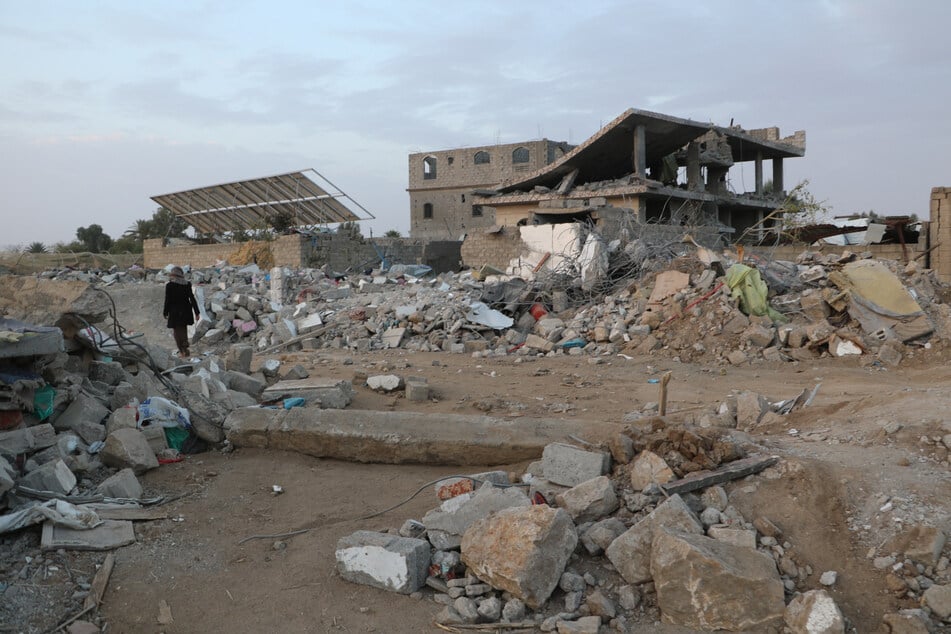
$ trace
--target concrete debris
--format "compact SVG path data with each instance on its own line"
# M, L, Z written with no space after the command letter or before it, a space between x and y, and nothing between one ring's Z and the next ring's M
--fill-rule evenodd
M423 540L396 536L368 531L359 531L338 540L336 551L337 569L342 578L355 583L366 584L386 590L407 594L417 591L425 584L430 560L430 548L428 542Z
M786 627L794 634L845 634L845 622L842 614L831 595L825 590L813 590L795 596L787 606L784 617Z

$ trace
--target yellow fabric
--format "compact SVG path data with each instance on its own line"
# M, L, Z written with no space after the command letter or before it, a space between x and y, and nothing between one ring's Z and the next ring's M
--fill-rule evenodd
M784 322L788 321L784 316L770 307L767 300L768 288L762 279L757 269L740 264L734 264L726 273L726 283L731 290L733 297L739 299L740 308L745 314L759 316L768 315L773 322Z

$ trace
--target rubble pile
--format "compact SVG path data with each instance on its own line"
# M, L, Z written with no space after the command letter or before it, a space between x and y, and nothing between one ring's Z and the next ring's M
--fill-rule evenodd
M553 444L517 478L502 471L446 479L434 485L433 498L439 505L421 517L382 532L358 531L339 540L336 552L337 570L344 580L426 598L442 606L434 620L445 627L495 624L499 629L570 633L627 632L646 622L660 621L700 630L818 632L854 632L829 591L837 582L836 570L816 570L802 561L782 528L765 516L745 517L733 506L725 483L760 472L768 478L782 477L784 466L774 457L747 454L728 436L651 419L632 426L603 446ZM888 586L897 594L921 602L921 607L885 615L892 632L932 631L940 622L951 622L951 579L943 531L918 527L879 549L895 554L876 558L873 565L889 574ZM711 456L709 468L690 472L699 455ZM682 461L669 465L660 454Z

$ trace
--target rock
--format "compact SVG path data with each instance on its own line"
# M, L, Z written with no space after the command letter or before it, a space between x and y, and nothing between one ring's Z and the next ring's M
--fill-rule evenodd
M425 583L430 562L430 546L425 540L407 538L369 531L359 531L340 539L337 544L336 553L337 569L343 579L356 583L363 584L399 593L409 594L420 589Z
M735 545L736 546L756 549L756 532L751 530L721 526L711 526L708 530L708 536L714 539Z
M655 533L660 526L671 530L699 534L703 533L702 525L680 496L675 494L656 507L650 514L621 535L606 549L605 554L621 575L629 583L638 584L651 580L651 551Z
M47 491L65 496L75 487L77 482L76 478L62 459L58 459L46 463L29 472L19 480L19 484L40 491Z
M641 597L636 587L629 585L623 585L618 590L618 598L619 604L625 611L631 611L637 608L641 601Z
M12 458L18 455L37 451L56 445L56 431L49 423L4 432L0 432L0 455L8 456Z
M247 394L255 399L259 398L267 386L265 381L254 376L233 371L227 371L224 376L225 382L229 389Z
M451 606L446 606L443 610L438 613L434 618L436 622L445 625L460 624L464 623L462 616Z
M117 430L122 428L137 429L137 409L133 407L120 407L111 413L106 423L105 430L107 436Z
M769 409L769 401L764 396L751 392L745 391L737 395L737 429L748 431L752 429L759 423L763 416Z
M600 617L602 622L606 623L616 616L616 609L612 601L605 596L600 590L596 590L589 594L585 602L589 610L591 615Z
M755 550L735 546L700 535L669 532L665 527L655 531L650 569L657 594L657 603L665 622L698 629L714 629L763 631L780 623L785 612L784 587L772 558Z
M515 507L526 507L532 504L524 492L515 487L498 488L487 483L474 492L457 496L444 501L439 508L429 512L422 518L422 522L426 527L429 540L439 550L449 550L459 547L467 530L473 523L486 517L492 512Z
M620 464L628 464L633 458L636 452L633 440L625 434L618 434L613 436L609 442L609 449L615 463Z
M599 555L610 546L613 541L627 530L627 526L620 520L612 517L602 520L591 525L581 536L581 540L587 551L592 555Z
M575 621L568 621L562 620L557 622L557 634L598 634L601 622L601 619L597 616L582 617Z
M502 605L500 599L493 596L482 601L477 610L479 616L483 620L489 622L495 622L499 620L502 612Z
M580 523L598 520L616 510L619 506L619 501L612 482L607 476L600 476L577 485L555 497L559 507L564 508L576 523Z
M118 498L138 499L142 497L142 487L131 468L126 468L119 471L102 482L97 488L97 492L107 497Z
M452 606L461 617L465 623L475 623L479 617L478 607L473 599L464 596L456 598Z
M510 623L522 621L525 618L526 608L525 604L522 600L515 598L507 600L502 610L502 617L501 619L503 623L507 622Z
M106 438L105 445L100 453L101 460L106 465L120 469L131 468L137 476L160 465L145 436L139 430L126 428L116 430Z
M951 585L943 585L935 584L924 591L922 598L923 605L927 607L937 616L942 619L946 619L951 616Z
M180 394L181 404L190 411L190 419L193 430L198 437L207 442L214 444L222 442L225 438L224 429L224 421L228 413L223 407L214 401L200 394L184 391Z
M717 485L706 488L701 496L701 500L705 508L711 507L723 512L729 504L728 495L722 486Z
M610 467L610 454L598 451L586 451L573 446L559 443L553 443L546 446L543 451L542 462L543 477L556 484L572 487L607 473Z
M74 430L78 433L82 423L98 425L110 414L109 410L97 400L81 392L60 416L55 419L53 426L57 431Z
M901 552L911 559L926 565L934 565L938 560L946 542L946 535L942 529L919 524L910 527L887 544L888 551Z
M403 387L403 380L400 376L389 374L391 375L376 375L367 377L367 384L369 388L376 391L389 392L395 391Z
M425 536L426 528L422 523L412 519L407 519L403 524L399 530L400 536L410 538L421 539Z
M507 591L535 609L545 603L558 583L566 564L578 541L575 527L566 511L543 505L502 510L472 524L463 537L461 546L462 560L476 576L495 587Z
M703 510L700 516L701 523L707 527L721 523L721 512L713 507L708 507Z
M831 586L835 584L837 580L837 571L824 571L820 577L820 584L824 586Z
M276 378L278 375L280 370L281 364L280 360L276 359L267 359L261 366L261 371L266 378Z
M747 362L748 360L746 353L740 350L733 350L727 355L727 359L731 364L736 366L741 365Z
M805 593L796 595L790 602L785 611L785 624L791 630L791 634L845 634L845 624L843 616L832 597L824 590L813 590Z
M8 460L2 456L0 456L0 500L2 500L3 495L7 492L13 489L18 474L16 469L12 466Z
M240 374L248 375L251 371L251 364L253 357L253 347L245 344L231 346L225 359L225 366L226 370L233 371Z
M886 614L883 618L883 623L888 634L929 634L932 630L930 620L922 610L917 609L902 610L896 614Z
M558 587L563 591L567 593L572 592L580 592L584 590L586 586L586 583L584 577L573 572L565 571L560 577Z
M640 453L634 461L630 469L630 479L632 488L636 491L641 491L651 483L664 484L675 478L674 473L663 459L655 453L645 450Z
M306 379L310 376L308 371L301 364L296 364L284 373L281 378L284 381L293 381Z
M778 539L782 537L782 531L767 518L761 516L754 519L753 524L757 531L762 535Z

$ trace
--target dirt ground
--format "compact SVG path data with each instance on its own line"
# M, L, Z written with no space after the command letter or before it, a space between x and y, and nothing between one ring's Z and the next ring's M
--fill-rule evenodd
M884 572L873 568L870 555L889 554L877 549L902 526L946 523L951 509L951 489L946 450L933 440L951 432L948 351L939 346L918 352L898 368L862 367L857 360L820 359L812 363L763 363L742 367L703 366L676 362L661 355L639 358L556 357L516 362L517 357L477 359L464 355L392 351L355 356L343 351L314 351L275 355L286 364L302 363L313 376L350 379L356 371L376 373L386 370L427 377L436 397L433 402L413 403L358 387L353 409L485 414L504 417L554 417L621 422L625 414L658 400L658 386L647 381L670 370L669 419L686 420L715 407L733 391L751 390L778 401L822 383L813 405L751 433L748 440L785 459L776 468L728 485L731 502L750 520L763 515L781 527L798 560L812 567L812 588L823 571L836 570L840 576L830 592L858 632L877 632L883 614L916 605L887 592ZM438 632L432 618L441 608L427 597L416 599L342 581L333 569L336 539L355 530L398 528L406 518L419 518L438 503L430 492L373 520L353 520L405 499L425 482L461 471L452 467L354 464L285 453L240 449L228 454L210 451L148 473L141 478L147 494L188 492L187 496L169 505L170 519L136 523L137 544L116 551L117 562L100 612L112 632ZM146 319L133 324L138 302L126 302L119 315L131 314L123 323L165 346L167 334ZM631 630L677 634L688 631L659 624L655 614L644 613ZM241 540L251 536L283 533L311 529L294 537ZM173 622L158 624L159 604L169 605ZM885 433L887 423L901 423L900 431ZM283 495L272 494L274 484L284 487ZM515 473L526 465L507 465Z

